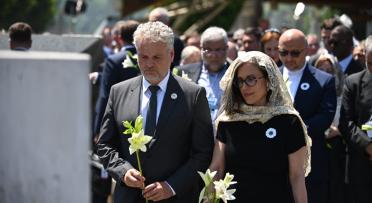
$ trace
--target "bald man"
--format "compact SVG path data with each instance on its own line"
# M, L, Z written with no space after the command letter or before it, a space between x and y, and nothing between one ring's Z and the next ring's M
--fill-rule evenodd
M325 130L329 127L333 120L336 108L336 96L335 81L334 77L329 74L319 70L307 63L305 59L308 53L308 47L306 38L302 31L295 29L289 29L282 34L279 40L279 57L283 64L282 73L295 108L300 114L308 128L308 133L312 140L312 158L311 163L312 171L306 179L306 185L308 193L308 203L327 203L328 175L328 154L325 142Z
M148 21L151 22L159 21L163 23L168 26L170 26L170 18L167 9L162 7L157 7L152 10L151 11L148 16ZM182 41L177 34L176 36L175 34L174 43L174 56L173 61L171 65L171 69L173 69L173 67L178 66L180 65L181 57L181 53L185 46L184 45Z

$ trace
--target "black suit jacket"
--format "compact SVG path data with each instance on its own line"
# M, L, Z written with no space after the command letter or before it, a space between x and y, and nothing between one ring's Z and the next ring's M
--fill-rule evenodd
M297 110L307 126L308 133L312 140L311 172L307 180L316 181L326 181L328 177L328 172L327 168L328 162L328 153L325 144L325 130L328 129L332 122L334 117L337 104L335 84L335 78L329 74L318 69L308 64L305 68L294 99L294 108ZM306 87L308 85L308 89L302 87Z
M367 145L372 142L372 139L368 137L366 132L361 130L361 125L366 123L370 118L372 114L372 74L367 69L363 71L352 75L346 78L345 82L343 99L341 107L339 129L344 137L345 136L348 146L350 158L349 165L350 170L349 171L350 183L363 184L363 185L368 181L372 181L372 166L365 151Z
M125 59L127 55L127 51L129 51L133 54L135 54L136 50L134 46L127 46L126 50L124 50L116 54L110 56L106 59L103 67L102 78L100 79L99 94L96 105L94 123L94 128L93 130L94 136L98 134L100 129L103 115L104 114L111 87L115 84L134 77L140 74L139 70L135 68L123 68L122 64Z
M213 144L212 125L205 93L205 89L177 76L170 75L167 87L153 140L149 145L149 150L145 153L141 153L141 157L143 172L146 179L146 185L158 181L167 181L176 192L176 196L161 202L197 202L199 192L201 188L197 187L197 183L201 180L196 171L205 171L210 163L213 150ZM113 86L111 90L105 114L103 120L98 147L98 154L111 176L117 181L117 185L115 193L115 202L128 203L141 202L141 190L127 187L122 181L125 173L133 167L138 169L135 155L130 155L129 150L128 135L123 135L124 128L122 122L125 120L134 121L140 113L140 100L142 84L142 75ZM173 98L175 94L178 98Z
M352 59L348 66L347 67L344 73L345 76L347 76L361 71L364 70L364 66L357 61L353 59Z

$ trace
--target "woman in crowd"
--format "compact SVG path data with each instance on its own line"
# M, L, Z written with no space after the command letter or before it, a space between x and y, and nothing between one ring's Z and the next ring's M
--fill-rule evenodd
M263 46L263 52L270 56L275 62L278 67L279 67L283 64L282 63L279 58L278 44L281 34L279 30L274 28L270 28L272 29L265 30L264 34L261 39L261 42Z
M290 97L278 68L275 63L269 56L257 51L251 51L240 56L231 64L220 83L224 93L220 114L216 121L217 133L213 158L210 169L217 172L216 179L222 178L226 172L234 174L237 184L233 185L237 190L235 194L236 200L231 202L258 202L262 203L277 202L286 202L307 203L307 197L305 182L305 175L309 173L310 148L310 139L307 135L306 128L298 113L293 107Z
M319 56L319 57L316 61L314 66L319 69L324 71L330 74L335 76L336 88L336 92L338 97L340 97L342 92L343 87L344 75L335 57L329 54L323 54Z

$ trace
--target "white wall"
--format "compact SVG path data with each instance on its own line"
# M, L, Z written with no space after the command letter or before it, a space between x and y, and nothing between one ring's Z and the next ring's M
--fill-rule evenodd
M83 203L90 203L90 172L88 155L90 135L90 85L88 79L90 60L89 56L84 54L76 54L41 52L0 51L0 197L0 203L20 203L24 202L37 203L56 203L60 202Z

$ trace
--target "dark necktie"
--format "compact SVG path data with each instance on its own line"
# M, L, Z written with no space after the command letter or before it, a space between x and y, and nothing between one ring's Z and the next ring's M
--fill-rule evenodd
M151 93L151 95L148 110L147 108L147 113L145 131L145 135L154 136L154 132L156 127L156 123L157 107L157 91L159 90L159 86L152 86L154 85L148 87Z

